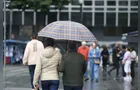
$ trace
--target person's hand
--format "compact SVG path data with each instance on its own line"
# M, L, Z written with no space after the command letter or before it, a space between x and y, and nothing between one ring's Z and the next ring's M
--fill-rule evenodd
M96 55L93 55L94 58L96 58Z
M125 60L122 60L122 64L125 64Z
M35 90L39 90L39 85L37 84L35 85L34 86Z

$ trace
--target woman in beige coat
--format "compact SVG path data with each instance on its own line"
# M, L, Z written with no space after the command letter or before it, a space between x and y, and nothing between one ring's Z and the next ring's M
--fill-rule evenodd
M39 56L40 56L37 60L37 62L35 72L33 84L34 84L35 88L38 88L38 82L39 76L41 81L42 90L58 90L59 86L59 78L58 67L61 61L61 53L53 48L54 44L54 40L50 38L48 38L45 42L45 49L41 52Z

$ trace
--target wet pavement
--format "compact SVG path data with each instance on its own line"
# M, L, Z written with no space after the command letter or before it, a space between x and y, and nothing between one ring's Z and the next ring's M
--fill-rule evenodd
M134 79L131 83L127 82L124 82L122 78L120 77L117 79L114 78L115 74L115 71L112 72L111 76L108 75L106 71L104 74L101 68L100 69L99 77L99 81L98 83L94 82L90 82L92 81L90 80L84 83L84 85L83 90L138 90L138 79L137 70L138 70L136 67L136 76L135 81ZM28 68L21 65L16 65L12 66L8 65L7 67L6 65L6 80L5 87L6 89L4 90L31 90L30 87L30 81L28 72ZM59 90L63 90L63 88L62 79L60 75L61 80L59 81L61 82L60 85Z

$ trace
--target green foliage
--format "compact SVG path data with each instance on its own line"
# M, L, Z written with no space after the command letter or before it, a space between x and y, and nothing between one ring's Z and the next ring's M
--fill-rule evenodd
M61 10L62 9L64 5L68 4L70 1L68 0L11 0L10 9L14 9L15 8L24 10L27 9L32 9L36 11L37 10L41 10L43 12L48 12L50 8L50 5L55 5L55 8Z

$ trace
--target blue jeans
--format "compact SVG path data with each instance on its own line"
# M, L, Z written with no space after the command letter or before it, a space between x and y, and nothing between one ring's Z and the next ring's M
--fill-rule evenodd
M64 90L82 90L82 86L64 86Z
M87 67L87 69L84 75L84 78L88 78L88 60L86 61Z
M33 82L34 76L35 66L37 65L29 65L28 68L29 68L30 80L32 88L33 90L34 88Z
M43 90L58 90L59 86L59 80L47 80L45 81L41 81L42 89Z
M98 72L99 74L98 70L99 72L98 68L99 70L99 65L93 63L93 61L90 61L90 74L91 80L94 80L94 76L97 81L98 79Z

